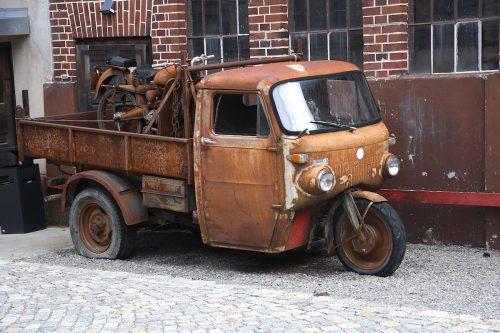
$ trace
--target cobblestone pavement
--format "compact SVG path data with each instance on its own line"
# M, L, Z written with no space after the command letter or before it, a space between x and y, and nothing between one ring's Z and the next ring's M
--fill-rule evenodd
M0 332L208 332L321 332L325 331L366 332L420 332L424 331L441 332L500 332L500 319L485 319L469 314L458 315L430 309L424 310L407 307L393 307L352 299L344 299L310 293L283 291L252 286L235 285L161 275L143 274L96 270L45 264L0 260Z

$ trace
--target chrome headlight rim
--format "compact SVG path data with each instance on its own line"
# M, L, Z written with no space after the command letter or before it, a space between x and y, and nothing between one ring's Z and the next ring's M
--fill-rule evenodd
M326 193L332 190L334 186L334 176L333 172L329 169L328 168L324 168L318 172L318 174L316 177L316 181L318 190L323 193ZM325 188L324 184L330 184L326 186ZM326 179L324 178L328 177L331 179Z
M401 164L399 158L393 154L388 154L388 155L384 160L384 175L387 177L391 178L397 176L400 172L401 168Z

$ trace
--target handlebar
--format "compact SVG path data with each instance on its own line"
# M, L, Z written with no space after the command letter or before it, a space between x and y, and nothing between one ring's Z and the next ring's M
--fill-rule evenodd
M198 66L204 64L205 61L209 59L215 58L215 56L213 55L209 55L201 54L200 56L194 57L191 61L191 66Z
M158 68L164 68L168 66L173 64L174 63L165 62L164 63L156 64L151 65L151 67L155 69Z

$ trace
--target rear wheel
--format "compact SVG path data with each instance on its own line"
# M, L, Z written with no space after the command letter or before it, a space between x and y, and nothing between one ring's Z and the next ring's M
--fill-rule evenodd
M130 92L117 89L112 89L105 92L100 101L97 112L98 127L101 129L128 131L131 124L129 121L116 120L119 116L125 114L136 106L135 96Z
M353 228L345 212L341 211L336 217L334 231L334 241L336 246L338 246L337 253L339 259L346 268L357 273L381 276L389 276L398 268L404 256L406 248L406 239L404 226L397 212L386 202L381 202L372 204L367 213L364 222L359 233ZM357 199L356 204L361 214L363 214L369 205L369 201L361 199Z
M90 188L84 190L77 195L72 204L69 216L69 223L71 235L76 251L81 255L90 258L115 259L124 259L132 254L135 244L136 228L125 225L122 215L118 206L114 200L105 190L94 188Z

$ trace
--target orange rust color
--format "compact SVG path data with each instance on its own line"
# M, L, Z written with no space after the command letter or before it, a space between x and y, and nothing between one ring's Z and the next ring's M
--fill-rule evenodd
M296 213L286 246L286 251L303 245L307 242L307 238L311 217L311 210L307 209Z
M333 74L360 70L354 65L349 63L338 61L315 61L313 62L288 62L268 64L262 66L248 67L227 70L209 75L202 80L197 86L197 88L217 89L230 89L259 90L264 87L268 88L275 83L285 80L298 78Z

